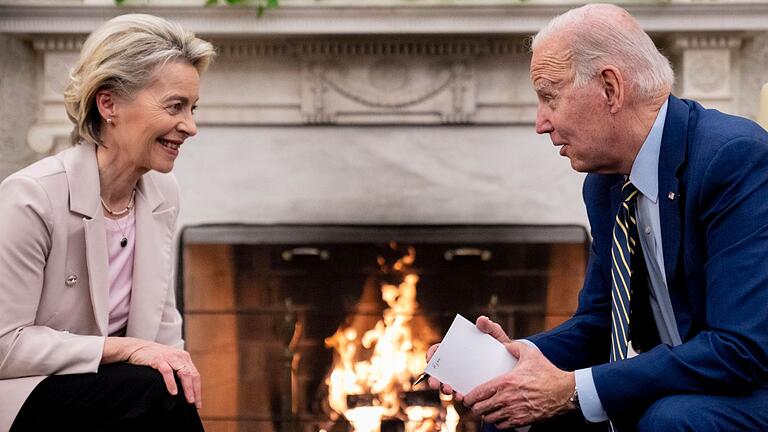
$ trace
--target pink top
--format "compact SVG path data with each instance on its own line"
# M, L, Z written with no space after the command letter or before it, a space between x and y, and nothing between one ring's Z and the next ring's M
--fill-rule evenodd
M132 209L128 214L118 219L105 218L106 233L109 262L109 323L108 330L110 335L123 333L124 329L127 325L131 296L135 240L135 216ZM123 238L128 239L125 247L120 246Z

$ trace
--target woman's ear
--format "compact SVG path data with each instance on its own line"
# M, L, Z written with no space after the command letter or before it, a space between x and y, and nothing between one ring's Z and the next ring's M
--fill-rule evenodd
M104 90L99 90L95 97L96 104L102 118L106 120L113 121L111 120L115 115L115 98L111 91Z
M613 66L605 66L600 74L600 80L606 101L610 109L611 113L615 114L620 110L623 105L625 94L625 83L619 70Z

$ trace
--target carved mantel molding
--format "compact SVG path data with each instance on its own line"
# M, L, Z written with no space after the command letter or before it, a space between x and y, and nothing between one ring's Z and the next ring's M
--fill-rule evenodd
M212 39L221 54L203 81L201 103L196 119L202 125L406 124L507 124L530 123L534 120L536 99L528 84L527 72L529 57L525 39L521 37L416 37L378 38L344 37L239 40ZM69 70L75 59L84 36L40 36L33 39L33 45L43 58L42 115L28 133L28 145L39 154L50 154L66 143L71 127L63 107L62 94Z
M250 92L236 91L218 82L215 70L203 85L215 88L206 94L206 104L200 112L200 122L219 124L390 124L394 123L417 124L494 124L530 122L535 108L535 98L530 90L517 92L527 87L528 54L524 38L435 38L425 37L373 38L347 38L299 39L287 42L221 41L217 43L222 54L217 64L223 71L238 68L252 73L240 76ZM275 80L280 80L284 86L273 87ZM508 63L510 68L497 68Z
M71 126L65 114L61 95L68 71L86 34L110 17L127 12L146 12L171 18L216 44L220 56L203 81L198 122L204 125L419 124L529 124L535 120L536 100L528 82L529 55L526 38L570 5L532 0L525 4L500 4L496 2L461 2L453 6L396 6L361 2L361 7L332 3L325 7L287 0L258 20L252 11L233 7L164 6L115 8L104 4L28 6L20 2L0 0L0 32L31 40L42 61L41 114L28 134L28 143L38 154L50 154L66 142ZM666 50L680 56L675 68L682 82L681 93L728 110L733 100L732 88L739 71L734 60L745 33L768 29L768 3L743 3L728 1L704 4L673 1L669 3L625 4Z

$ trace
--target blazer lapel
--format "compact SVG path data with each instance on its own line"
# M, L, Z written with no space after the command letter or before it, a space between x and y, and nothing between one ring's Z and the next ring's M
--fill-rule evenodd
M670 95L662 140L659 161L659 204L665 272L667 283L671 290L675 283L677 264L679 259L681 238L682 238L680 212L682 199L677 176L679 170L685 159L689 118L689 108L684 102Z
M175 208L167 206L163 197L153 180L152 173L143 175L139 183L136 198L136 241L134 261L133 283L127 330L127 335L148 340L154 340L158 330L169 285L171 255L172 227Z
M686 277L683 273L676 272L681 258L680 249L682 238L682 226L681 212L685 197L685 190L680 190L678 175L685 161L690 114L690 108L686 103L670 95L669 103L662 141L659 163L659 186L660 216L665 272L669 294L681 339L685 340L691 325L690 306L687 299L688 292L682 288L684 284L678 279Z
M95 318L100 334L108 335L109 292L108 279L108 257L104 219L99 200L100 192L100 186L95 144L81 143L67 151L60 153L58 157L64 166L68 183L70 211L83 215L83 225L86 244L86 258L90 295Z
M109 294L108 277L108 254L106 244L106 235L103 215L92 219L85 218L83 219L86 243L86 255L91 299L96 322L101 335L108 335Z

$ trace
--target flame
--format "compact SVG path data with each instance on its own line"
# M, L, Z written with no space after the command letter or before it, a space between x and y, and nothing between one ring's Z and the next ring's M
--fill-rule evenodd
M408 420L405 425L405 432L431 432L435 430L437 424L436 420L440 414L440 410L438 407L428 406L413 406L405 408L405 410Z
M441 427L441 432L455 432L458 426L460 420L460 416L455 408L452 403L446 403L446 414L445 419ZM452 398L446 395L441 395L442 399L442 396L446 396L445 401L450 401Z
M329 405L335 413L343 414L358 432L378 432L382 419L406 415L408 419L406 426L406 432L426 432L440 429L444 432L454 432L459 419L451 417L451 428L446 430L447 421L438 427L436 420L441 411L439 407L404 407L400 395L409 389L415 378L424 370L426 352L429 346L429 340L435 340L436 336L428 325L422 325L419 339L414 336L415 314L418 308L416 296L419 277L409 270L415 259L415 249L411 248L390 267L386 267L385 259L380 256L378 262L384 271L402 276L399 284L381 283L381 297L387 305L382 317L373 328L362 334L351 325L339 327L335 334L325 339L325 346L334 350L333 368L326 381L329 389ZM348 406L347 395L368 395L370 406ZM457 413L451 404L449 409L443 409L448 416ZM391 243L393 250L397 246Z
M353 426L356 432L379 432L381 421L383 414L383 408L378 406L372 406L368 407L359 407L348 410L344 413L345 416Z

